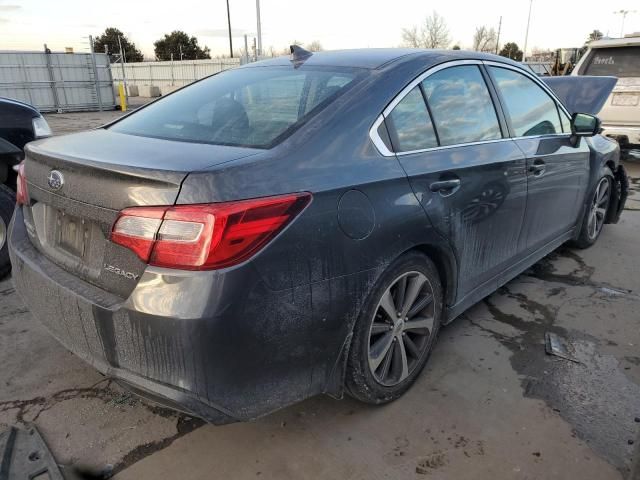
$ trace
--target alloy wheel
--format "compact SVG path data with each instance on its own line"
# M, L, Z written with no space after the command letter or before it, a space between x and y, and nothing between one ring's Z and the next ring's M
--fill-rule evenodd
M610 197L610 182L608 178L604 177L599 182L596 188L590 209L587 227L587 233L590 239L593 240L597 237L603 227Z
M377 382L385 386L394 386L406 379L417 367L428 348L434 325L434 301L433 288L426 276L420 272L412 271L403 274L394 280L382 296L375 311L369 333L368 360L370 371Z

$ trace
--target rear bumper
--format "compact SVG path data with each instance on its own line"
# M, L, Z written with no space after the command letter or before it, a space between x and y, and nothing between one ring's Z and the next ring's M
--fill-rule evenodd
M65 347L106 375L117 378L137 392L169 407L184 411L216 424L255 418L323 391L334 370L357 310L358 299L348 285L368 285L372 272L366 272L280 291L268 290L250 263L232 270L209 272L184 272L148 268L129 297L122 299L79 279L48 260L33 246L26 233L21 208L16 208L10 228L9 246L16 288L30 310Z
M616 139L623 147L628 144L635 145L640 145L640 126L633 126L619 125L605 124L603 127L603 135Z

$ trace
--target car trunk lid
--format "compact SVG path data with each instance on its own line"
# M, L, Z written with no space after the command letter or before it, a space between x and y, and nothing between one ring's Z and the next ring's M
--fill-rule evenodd
M49 139L31 144L26 149L25 173L30 204L24 207L25 224L31 240L38 250L56 264L86 281L125 298L135 286L146 266L133 252L109 241L112 226L121 210L128 207L175 204L182 182L189 172L255 154L255 150L243 148L179 142L135 136L100 129L93 131Z
M576 113L588 113L594 115L598 114L607 101L618 80L616 77L606 76L560 76L558 77L545 77L542 79L554 92L571 114Z

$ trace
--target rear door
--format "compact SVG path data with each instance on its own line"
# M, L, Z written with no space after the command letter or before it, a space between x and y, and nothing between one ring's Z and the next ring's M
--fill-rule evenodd
M480 285L489 282L518 255L518 241L526 200L525 160L523 154L503 132L504 124L500 110L496 108L480 62L465 61L434 69L425 74L396 105L392 103L385 114L393 148L432 224L452 244L459 266L458 294L460 299Z
M589 175L589 148L585 141L574 147L570 141L570 126L569 117L546 90L530 76L515 68L492 63L488 68L497 91L502 101L511 133L516 143L526 156L528 192L527 205L520 248L532 251L540 248L570 230L575 224L580 211Z

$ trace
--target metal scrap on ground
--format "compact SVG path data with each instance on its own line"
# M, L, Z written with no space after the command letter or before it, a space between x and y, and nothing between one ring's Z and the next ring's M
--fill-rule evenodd
M41 480L64 480L56 462L37 429L31 425L26 430L10 427L0 433L0 480L26 479Z
M545 348L547 354L556 356L576 363L580 363L571 353L572 349L570 344L556 334L551 332L545 332Z

